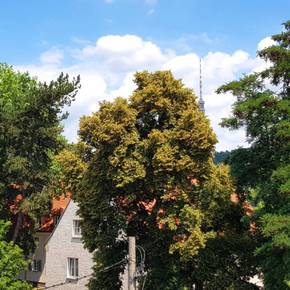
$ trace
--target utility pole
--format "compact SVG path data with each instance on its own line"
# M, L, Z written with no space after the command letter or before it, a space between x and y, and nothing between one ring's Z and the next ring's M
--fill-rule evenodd
M131 236L128 237L129 247L129 256L128 275L128 290L136 290L136 276L135 278L136 272L136 242L135 237Z

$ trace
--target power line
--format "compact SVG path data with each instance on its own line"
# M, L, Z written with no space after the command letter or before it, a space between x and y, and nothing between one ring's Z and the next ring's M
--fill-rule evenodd
M145 286L147 275L145 272L145 266L146 252L144 248L142 246L138 245L136 246L140 253L141 258L140 267L139 273L137 273L139 277L144 277L143 280L142 286L141 290L143 290Z
M143 250L143 256L144 254L143 259L143 263L145 263L146 256L146 252L144 248L142 246L138 245L136 246L141 249L141 253Z
M146 281L147 275L145 275L143 281L142 287L141 290L144 290L145 285Z
M139 246L137 245L136 247L139 252L141 258L141 262L142 264L144 260L143 256L143 253Z

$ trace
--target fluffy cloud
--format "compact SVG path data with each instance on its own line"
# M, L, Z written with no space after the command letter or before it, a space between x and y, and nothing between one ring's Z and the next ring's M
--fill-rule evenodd
M275 42L271 37L267 37L263 39L258 43L257 48L257 50L261 50L271 46L275 44Z
M41 63L46 64L59 64L62 62L64 55L63 51L59 49L55 48L53 48L49 50L44 52L40 55L40 59Z
M260 72L271 66L271 63L268 61L263 61L262 59L258 58L256 58L256 64L252 71L255 72ZM259 42L257 46L257 51L259 51L266 48L276 44L276 42L270 37L266 37ZM270 81L269 81L265 83L269 84L268 85L270 89L271 88Z
M65 135L72 141L77 139L78 121L80 116L89 114L98 108L98 102L102 100L111 100L118 96L128 97L134 89L133 76L136 71L145 70L153 71L159 69L170 69L176 77L182 79L185 85L191 88L199 94L199 56L193 52L177 55L173 50L163 50L156 44L135 35L109 35L98 38L95 45L84 44L82 49L68 51L65 55L74 64L70 66L60 65L64 55L62 51L55 48L43 53L41 57L42 65L31 65L16 68L23 71L28 71L37 76L42 80L48 81L55 78L62 70L72 76L81 75L82 86L76 100L69 109L70 115L65 124ZM257 70L266 64L257 58L251 58L249 54L242 50L237 50L231 54L222 52L210 52L202 58L203 84L203 94L205 101L206 113L219 139L217 150L223 150L235 148L239 145L245 145L244 131L231 132L218 126L220 119L229 115L234 98L229 94L216 95L215 91L219 86L238 77L243 73ZM261 41L258 46L262 47L270 43L268 38Z
M87 61L98 60L99 63L111 71L117 71L119 72L138 69L141 67L149 67L152 69L159 67L166 61L169 55L163 53L157 45L149 41L145 41L140 37L133 35L126 35L122 36L116 35L107 35L109 36L100 37L94 46L90 45L85 47L81 50L75 52L74 57L82 61Z

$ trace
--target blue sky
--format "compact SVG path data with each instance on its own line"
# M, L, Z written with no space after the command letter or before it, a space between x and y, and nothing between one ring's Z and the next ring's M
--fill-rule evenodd
M269 44L268 36L281 31L281 23L289 18L290 0L231 0L202 0L51 0L11 0L1 2L0 35L1 40L0 53L0 60L13 65L18 69L29 71L44 81L56 76L62 70L74 75L80 73L84 83L76 104L71 109L71 118L66 122L65 133L72 140L76 139L78 117L97 109L97 102L102 99L113 99L118 93L127 96L132 90L132 75L137 70L171 69L178 78L182 78L185 84L192 87L197 92L197 70L198 58L202 57L204 64L204 74L205 98L209 116L221 142L217 149L229 149L243 143L241 132L231 136L225 131L218 127L219 118L228 114L233 99L226 96L217 97L214 93L216 86L237 77L242 73L260 69L263 64L256 57L256 50L259 43L264 39L262 47ZM135 65L130 63L130 54ZM193 72L189 80L189 71ZM222 110L224 114L216 114Z
M191 45L203 54L213 49L229 52L242 47L254 55L256 48L256 43L262 38L277 32L280 28L280 24L289 17L290 1L286 0L239 0L235 1L223 0L161 0L157 1L151 0L146 1L140 0L114 0L110 1L100 0L35 0L21 1L11 0L1 2L0 36L2 40L0 50L1 59L11 62L17 62L24 63L28 61L34 61L36 55L49 46L61 46L74 45L75 39L93 41L100 36L108 34L135 34L147 39L151 39L162 46L172 45L176 39L187 36ZM200 42L197 37L204 34L213 42L204 40ZM190 41L190 36L195 36L196 38Z

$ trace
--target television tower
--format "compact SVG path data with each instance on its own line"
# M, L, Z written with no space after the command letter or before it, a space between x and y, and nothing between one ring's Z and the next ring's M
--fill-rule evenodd
M200 92L199 100L198 105L199 103L200 110L204 113L205 113L204 102L202 95L202 71L201 58L200 60L200 83L199 94Z

